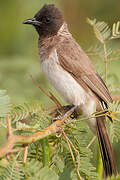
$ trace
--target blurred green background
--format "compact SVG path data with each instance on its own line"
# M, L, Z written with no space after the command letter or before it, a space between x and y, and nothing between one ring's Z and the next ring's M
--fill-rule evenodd
M1 16L0 25L0 89L7 89L8 95L10 96L13 103L21 103L25 101L36 100L43 100L44 98L47 100L44 96L40 91L33 83L29 75L32 74L34 78L38 80L42 88L49 90L53 91L52 87L46 81L44 76L41 71L38 58L38 51L37 46L38 36L33 27L31 26L23 25L22 23L24 19L31 17L46 3L54 3L61 9L68 24L69 28L73 35L80 44L84 50L97 42L93 34L92 29L86 22L86 17L95 18L100 21L106 21L111 25L116 22L120 19L120 0L91 0L93 1L85 0L49 0L13 0L0 0L0 18ZM45 101L45 104L50 103L47 101Z
M112 24L120 19L120 0L73 0L50 0L52 1L44 0L4 0L6 1L0 0L0 57L0 89L6 89L7 93L10 97L12 103L20 103L33 101L39 101L46 106L51 105L50 100L42 94L38 88L34 85L30 77L30 73L37 80L42 88L48 92L50 91L55 94L59 98L62 103L63 101L57 93L46 80L44 75L42 74L39 62L37 44L38 36L33 27L22 24L23 20L34 16L35 13L46 3L54 3L61 9L68 24L69 29L73 35L73 36L82 47L85 50L97 43L91 27L87 24L86 19L88 17L92 19L95 18L99 21L106 21L112 28ZM120 61L114 61L109 65L110 71L116 74L120 81L120 74L119 69L120 65ZM115 149L117 158L120 154L118 145L117 144ZM120 164L120 159L118 158L118 164ZM119 40L118 42L119 46L120 44Z

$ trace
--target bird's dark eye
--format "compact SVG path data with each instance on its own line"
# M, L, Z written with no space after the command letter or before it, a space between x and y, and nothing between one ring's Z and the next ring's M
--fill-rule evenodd
M50 22L50 18L48 17L46 17L45 20L48 24Z

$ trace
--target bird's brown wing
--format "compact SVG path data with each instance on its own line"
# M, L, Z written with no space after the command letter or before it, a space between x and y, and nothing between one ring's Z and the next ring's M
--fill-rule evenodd
M104 82L101 78L96 71L95 67L93 65L86 54L74 40L72 37L70 38L69 38L60 43L57 49L58 58L60 63L62 67L72 75L77 81L79 84L79 80L85 83L100 99L106 103L108 102L112 102L112 99L106 86Z

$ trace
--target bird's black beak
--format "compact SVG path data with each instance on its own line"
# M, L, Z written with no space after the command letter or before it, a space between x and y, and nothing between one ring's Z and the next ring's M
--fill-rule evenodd
M23 24L28 24L40 26L41 24L41 22L37 21L36 18L30 18L28 19L23 21Z

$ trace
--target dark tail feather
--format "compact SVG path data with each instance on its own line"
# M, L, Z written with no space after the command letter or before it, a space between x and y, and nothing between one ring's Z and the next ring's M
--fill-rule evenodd
M115 161L114 156L112 149L111 142L110 144L109 136L108 136L105 124L105 118L104 116L102 117L98 117L96 118L97 122L97 134L100 150L103 164L104 174L105 179L107 179L105 178L109 176L111 177L112 175L117 176L117 169Z

